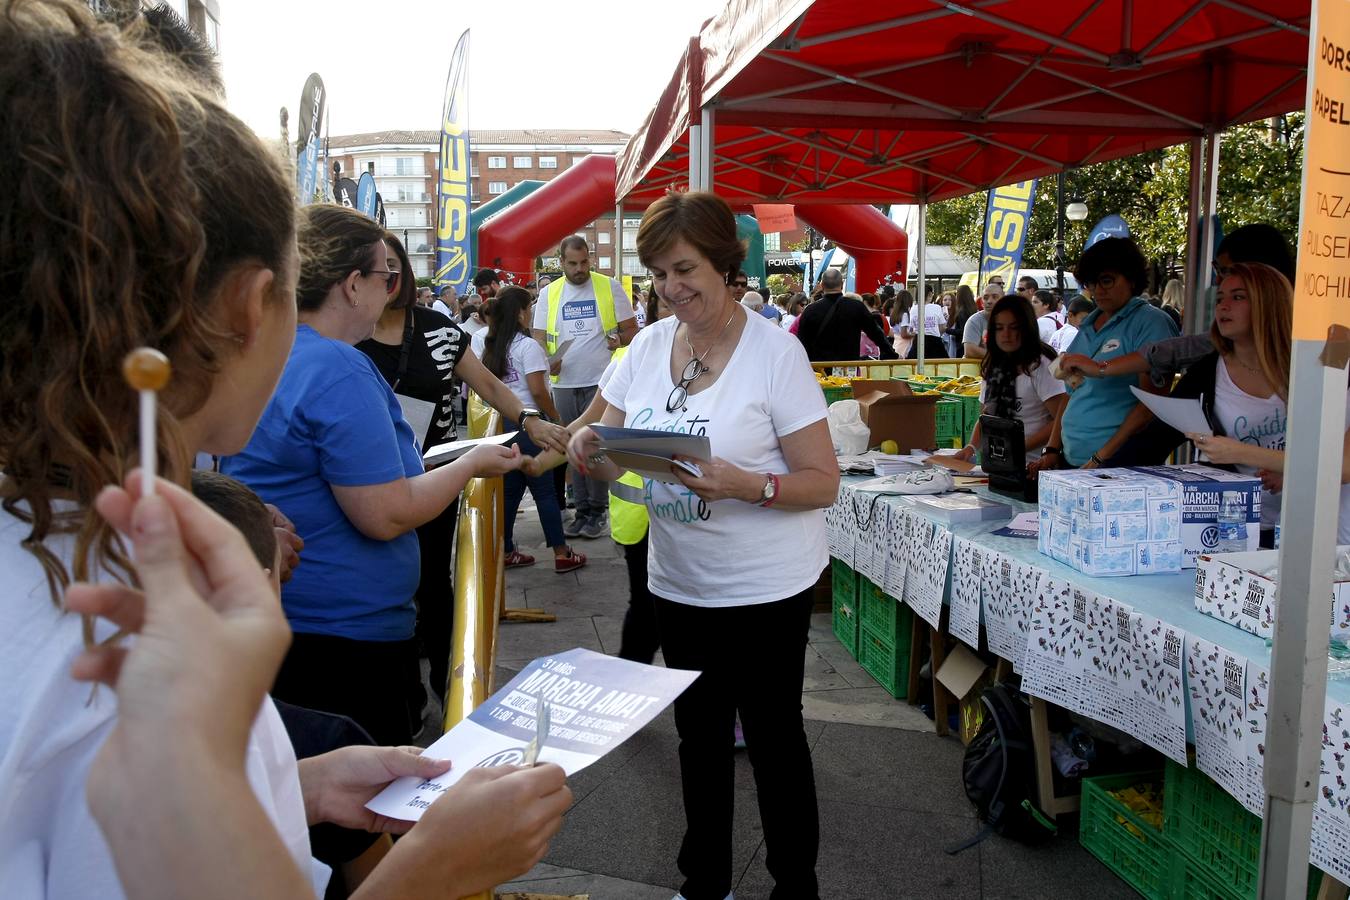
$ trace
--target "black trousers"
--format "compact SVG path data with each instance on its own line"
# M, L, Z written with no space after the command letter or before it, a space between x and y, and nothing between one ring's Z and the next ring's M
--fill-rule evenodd
M365 730L378 745L406 745L412 742L411 716L420 715L420 708L410 712L408 684L411 678L421 682L416 640L388 641L360 641L325 635L296 633L278 674L272 693L274 697L287 703L349 717Z
M453 573L451 569L459 503L458 497L439 516L417 528L421 565L419 586L415 596L417 611L416 635L423 655L428 658L431 689L443 706L447 686L452 638L454 599ZM415 687L416 719L420 722L420 713L425 698L420 679Z
M805 651L812 607L812 590L772 603L724 608L694 607L655 597L664 658L668 667L699 670L703 673L674 704L687 826L677 862L685 880L680 892L689 900L722 900L731 889L734 786L733 728L738 711L756 784L759 809L766 845L766 865L775 882L773 900L810 900L819 896L815 868L818 854L819 824L812 761L804 730L801 700Z
M660 640L653 597L648 586L648 535L644 534L643 538L635 544L623 546L630 591L629 603L622 626L621 645L618 656L623 659L648 664L652 663L655 653L660 646Z

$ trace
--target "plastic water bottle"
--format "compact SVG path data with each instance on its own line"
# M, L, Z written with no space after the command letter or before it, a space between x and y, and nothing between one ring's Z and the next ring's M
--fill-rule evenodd
M1241 552L1247 550L1247 507L1244 496L1241 492L1225 491L1222 495L1217 524L1218 538L1215 550L1220 553L1231 552Z

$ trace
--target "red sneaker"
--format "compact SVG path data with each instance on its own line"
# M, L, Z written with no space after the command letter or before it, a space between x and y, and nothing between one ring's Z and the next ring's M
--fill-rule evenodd
M534 557L517 551L512 551L506 555L504 562L505 568L523 567L533 565L536 561Z
M569 550L568 555L563 557L555 557L555 573L561 574L578 569L585 565L587 561L587 557L583 554Z

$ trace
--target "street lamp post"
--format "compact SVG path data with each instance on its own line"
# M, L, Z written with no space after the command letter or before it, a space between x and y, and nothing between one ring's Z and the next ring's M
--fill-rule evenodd
M1064 173L1062 169L1057 175L1057 219L1055 253L1055 262L1057 278L1057 288L1062 299L1065 289L1064 277L1065 257L1064 228L1066 220L1077 222L1085 220L1089 213L1087 205L1077 195L1066 204L1064 197Z

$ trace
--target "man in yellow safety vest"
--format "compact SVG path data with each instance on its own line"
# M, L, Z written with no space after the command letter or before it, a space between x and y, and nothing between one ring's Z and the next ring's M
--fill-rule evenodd
M532 332L550 358L554 400L563 423L575 420L588 407L613 351L629 343L638 330L633 310L619 281L591 272L589 247L585 238L573 235L563 240L560 249L564 278L550 283L535 307ZM599 538L605 534L608 507L606 483L588 478L574 469L568 470L576 509L574 518L563 527L567 537Z

